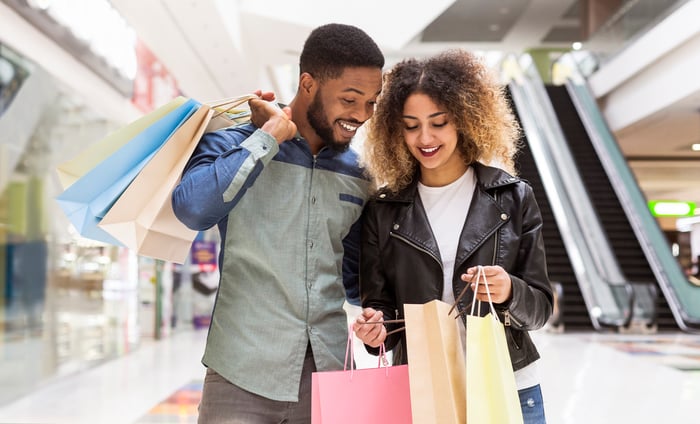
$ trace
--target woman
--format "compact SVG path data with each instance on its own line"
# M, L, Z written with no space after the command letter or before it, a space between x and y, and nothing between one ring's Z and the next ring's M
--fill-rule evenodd
M436 298L452 304L467 284L474 288L477 266L483 266L493 302L501 320L505 325L510 354L526 423L545 423L544 410L535 361L540 357L527 331L542 328L552 313L553 299L547 272L542 235L542 219L531 186L514 176L513 157L517 150L518 126L498 81L475 55L461 50L452 50L424 60L408 59L399 63L386 75L382 93L363 148L365 166L379 188L365 209L361 263L361 292L363 311L353 324L356 335L374 352L381 343L393 351L395 364L406 363L404 331L386 335L396 324L362 325L369 322L403 318L403 304L427 303ZM460 311L466 314L473 298L489 302L483 283L476 294L471 290L456 304ZM485 315L489 306L486 302L480 313Z

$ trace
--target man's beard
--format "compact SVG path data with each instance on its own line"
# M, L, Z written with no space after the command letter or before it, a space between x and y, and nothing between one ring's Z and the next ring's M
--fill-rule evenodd
M325 145L337 152L345 152L349 147L350 143L348 142L335 140L332 126L327 123L325 111L320 95L320 89L314 97L314 98L307 111L307 119L310 125L321 139L322 139Z

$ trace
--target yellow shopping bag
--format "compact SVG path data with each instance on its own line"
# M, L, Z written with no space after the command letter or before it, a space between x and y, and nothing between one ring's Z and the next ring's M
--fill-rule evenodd
M483 268L479 267L474 292L478 292L478 286L481 280L486 286L489 299L490 313L483 317L474 315L477 300L472 303L471 313L466 317L466 363L467 423L478 424L482 423L499 424L523 424L523 418L513 370L509 354L504 327L499 320L490 297Z
M405 304L404 307L412 415L414 423L429 424L464 424L466 402L465 395L465 362L458 321L450 313L451 305L439 300L434 300L424 304Z

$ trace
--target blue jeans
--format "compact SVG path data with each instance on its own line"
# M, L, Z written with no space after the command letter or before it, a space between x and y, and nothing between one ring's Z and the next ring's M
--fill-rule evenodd
M524 389L518 391L524 422L524 424L546 424L544 406L540 385L537 385Z

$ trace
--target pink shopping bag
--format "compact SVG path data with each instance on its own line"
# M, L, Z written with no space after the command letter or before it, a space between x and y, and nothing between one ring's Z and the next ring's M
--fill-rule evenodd
M382 348L378 368L355 369L352 334L350 330L346 354L345 369L341 371L321 371L312 374L312 424L355 424L359 423L406 424L412 423L408 373L408 365L390 366L381 366L382 361L387 362ZM348 371L348 352L350 357L350 368Z

